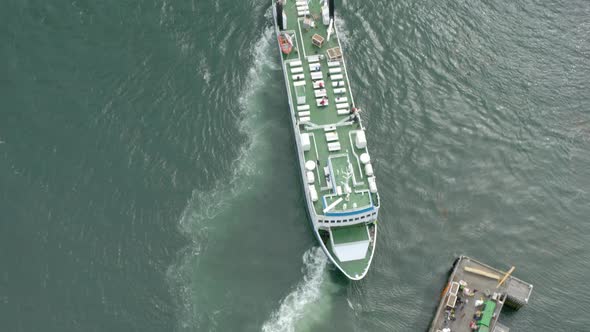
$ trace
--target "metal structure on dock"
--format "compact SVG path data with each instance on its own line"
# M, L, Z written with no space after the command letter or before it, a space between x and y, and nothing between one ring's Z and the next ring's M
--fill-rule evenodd
M516 310L528 304L532 292L533 286L513 276L514 267L504 272L465 256L461 256L456 261L448 282L442 294L441 299L434 318L429 330L431 332L508 332L509 328L498 322L501 311L505 305Z

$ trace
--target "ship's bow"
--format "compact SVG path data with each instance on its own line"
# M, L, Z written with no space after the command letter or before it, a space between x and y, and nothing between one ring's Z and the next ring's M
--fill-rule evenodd
M375 247L376 225L373 223L369 224L364 224L340 227L334 227L329 230L330 235L329 240L325 244L329 254L336 265L348 278L355 280L362 279L366 274L370 266L372 260Z

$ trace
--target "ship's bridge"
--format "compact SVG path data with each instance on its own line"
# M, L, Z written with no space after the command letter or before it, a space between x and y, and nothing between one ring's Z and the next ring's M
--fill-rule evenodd
M328 159L327 176L328 186L332 188L331 193L323 196L323 213L327 216L345 216L365 212L373 208L372 198L368 189L360 190L352 189L361 183L356 179L348 154L331 155Z

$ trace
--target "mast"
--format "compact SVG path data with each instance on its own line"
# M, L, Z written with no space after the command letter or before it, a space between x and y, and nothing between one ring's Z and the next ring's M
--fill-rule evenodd
M284 30L283 17L283 5L281 0L277 0L276 3L276 16L277 24L279 28L279 30Z
M329 21L329 25L327 31L327 39L329 42L330 38L330 37L333 31L334 21L334 13L335 11L334 0L328 0L329 16L330 20Z
M334 17L334 11L335 9L334 4L334 0L328 0L329 14L329 15L332 20Z

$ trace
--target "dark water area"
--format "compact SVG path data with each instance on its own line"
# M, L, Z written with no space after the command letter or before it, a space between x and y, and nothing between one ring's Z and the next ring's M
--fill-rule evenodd
M294 151L286 94L272 30L270 1L66 1L7 0L0 4L0 264L0 331L424 331L429 324L453 258L463 253L500 268L516 265L516 276L535 285L530 305L516 313L505 313L500 320L516 331L585 331L589 323L590 287L586 280L590 267L590 205L590 3L586 1L337 1L337 20L356 103L361 106L382 202L378 244L371 271L364 280L352 284L337 273L316 245L305 212Z

